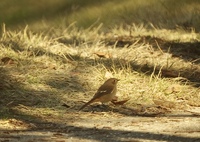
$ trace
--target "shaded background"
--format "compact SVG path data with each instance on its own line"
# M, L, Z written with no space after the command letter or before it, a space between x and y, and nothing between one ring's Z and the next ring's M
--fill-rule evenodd
M16 28L23 27L26 25L35 30L43 30L53 26L58 27L67 26L75 21L78 27L87 28L93 24L97 24L103 23L105 28L110 28L116 25L136 23L134 24L144 24L150 25L151 22L156 28L164 28L171 29L179 27L186 29L191 29L192 26L196 31L200 30L200 0L176 0L178 1L170 0L149 0L148 2L145 0L128 0L124 1L118 0L100 0L96 1L92 0L86 0L82 1L78 0L57 0L59 1L51 0L42 0L38 1L32 0L18 0L20 1L12 0L1 0L0 5L0 24L5 23L7 27L12 28Z

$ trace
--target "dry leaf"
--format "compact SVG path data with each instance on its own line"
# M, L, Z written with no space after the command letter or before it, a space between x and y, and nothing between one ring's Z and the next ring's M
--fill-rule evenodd
M111 102L115 105L122 105L126 103L129 99L127 99L120 101L116 101L112 100Z
M14 60L9 57L4 57L0 60L5 64L14 64L16 62Z
M98 56L100 58L110 58L112 56L108 53L98 52L93 53Z

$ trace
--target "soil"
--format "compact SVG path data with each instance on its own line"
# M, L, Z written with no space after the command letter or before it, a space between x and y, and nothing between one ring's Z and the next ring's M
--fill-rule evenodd
M74 142L78 141L83 142L89 141L108 142L120 142L125 141L136 142L165 141L176 142L174 141L183 142L200 142L200 107L191 107L187 110L177 111L166 111L164 113L163 109L157 107L157 111L153 111L156 113L149 113L149 110L147 109L141 111L135 110L121 106L113 108L99 108L99 106L87 106L89 107L82 111L78 111L74 108L66 108L65 112L60 116L57 117L53 116L48 116L38 119L21 120L16 118L17 119L1 120L0 123L0 141L5 142L16 142L14 141L27 142L40 141L65 142L67 141Z

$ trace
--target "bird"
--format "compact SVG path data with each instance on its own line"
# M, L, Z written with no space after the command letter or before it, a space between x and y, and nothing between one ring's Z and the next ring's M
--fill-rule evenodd
M120 80L116 78L111 78L107 80L99 87L99 88L91 100L84 104L79 110L79 111L86 107L87 106L94 102L100 102L105 103L113 100L115 97L117 90L117 82Z

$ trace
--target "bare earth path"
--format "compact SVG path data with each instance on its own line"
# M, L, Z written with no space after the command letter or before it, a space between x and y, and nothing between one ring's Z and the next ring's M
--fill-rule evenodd
M115 110L109 111L99 111L91 112L87 111L79 112L69 109L65 111L62 116L59 116L59 120L55 117L48 116L38 120L30 121L21 121L16 119L12 119L0 122L1 131L0 132L0 141L7 142L13 142L18 141L23 142L44 141L63 142L68 141L72 142L81 141L83 142L88 141L112 142L133 141L145 142L154 141L168 141L173 142L177 141L182 142L200 142L200 110L197 106L197 108L193 108L189 111L172 112L167 114L157 115L153 116L153 115L144 114L140 116L138 115L134 115L125 111L125 115ZM7 130L3 130L4 127Z

